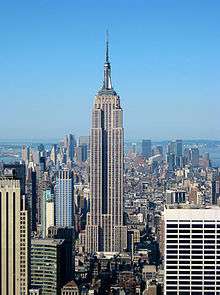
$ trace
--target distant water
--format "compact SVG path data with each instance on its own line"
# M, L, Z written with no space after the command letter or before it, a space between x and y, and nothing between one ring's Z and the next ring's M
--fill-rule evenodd
M6 156L8 157L0 156L0 162L3 162L8 164L9 163L19 162L21 160L21 156L17 157L12 157Z

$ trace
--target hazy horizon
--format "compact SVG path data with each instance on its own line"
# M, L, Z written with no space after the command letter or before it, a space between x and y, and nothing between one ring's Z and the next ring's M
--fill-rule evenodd
M164 143L175 140L179 139L183 140L183 142L208 142L220 142L220 139L214 139L190 138L179 138L181 137L175 138L164 138L158 139L146 137L138 138L133 138L125 137L125 142L130 142L134 141L135 142L140 142L144 139L149 139L154 143L158 142L159 143ZM59 142L59 141L63 140L63 139L66 134L64 134L63 137L55 138L18 138L4 139L0 139L0 143L24 143L47 143L47 144ZM80 136L89 136L86 134L81 134L83 135L75 136L77 140Z

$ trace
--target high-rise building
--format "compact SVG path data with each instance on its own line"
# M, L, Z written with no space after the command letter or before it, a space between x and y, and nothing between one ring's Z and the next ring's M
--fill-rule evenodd
M176 145L175 141L172 141L168 143L167 148L167 153L170 154L175 154L176 150Z
M40 152L40 156L45 156L45 148L43 144L41 143L38 147L38 151Z
M156 146L155 150L154 148L154 155L159 155L157 154L163 155L163 146L157 145L159 146Z
M220 240L219 236L220 224L220 207L211 207L213 208L192 209L194 208L173 209L169 208L164 211L164 261L165 265L164 290L164 295L199 294L203 294L212 295L220 293L220 278L219 274L220 268L220 258L219 254L220 248Z
M190 162L190 149L189 148L185 148L183 154L183 163L184 165L188 165Z
M60 239L64 240L65 249L66 257L65 267L66 277L67 281L73 279L75 266L75 232L74 227L66 227L50 226L48 230L48 238L56 239Z
M183 145L182 140L176 140L175 145L175 155L178 157L182 157L183 153Z
M175 143L175 164L177 168L182 167L183 163L183 145L182 140L176 140Z
M81 162L85 162L87 160L88 156L88 145L86 144L82 144L78 146L77 149L77 160Z
M120 98L112 87L111 76L111 68L109 60L108 47L108 40L106 46L106 59L104 65L104 77L103 86L96 96L92 114L91 142L90 143L90 186L91 190L90 201L90 211L87 217L86 238L87 236L86 247L87 252L105 251L110 252L121 251L127 247L127 228L123 223L123 168L124 162L123 151L124 141L123 118L123 112L120 103Z
M6 176L7 178L7 171L9 172L9 176L10 178L13 177L14 179L18 179L20 182L21 195L25 194L25 185L26 181L25 176L26 172L25 165L23 164L18 163L8 164L4 163L3 167L4 171L4 173Z
M55 240L51 239L32 239L31 242L31 288L33 289L37 288L42 290L42 295L60 295L61 291L61 287L68 282L66 270L66 265L68 257L66 255L66 251L65 247L64 240L60 239Z
M166 155L166 159L168 167L168 172L172 174L174 172L175 168L175 155L172 153L170 153Z
M72 162L74 158L76 142L74 135L70 134L68 136L67 134L64 140L64 146L66 149L67 162Z
M58 171L56 179L55 192L55 222L57 226L73 226L74 222L74 214L73 187L73 173L68 169L64 169Z
M186 192L181 190L166 190L166 204L177 204L186 203Z
M197 167L199 167L199 149L197 148L191 148L190 150L190 154L191 162L192 166L196 168Z
M57 162L57 146L58 145L54 144L51 149L50 155L50 159L53 163L55 166Z
M55 222L55 211L54 200L54 196L51 192L51 189L46 189L43 193L41 209L41 227L42 237L44 238L48 236L48 229L50 226L54 226Z
M29 159L30 155L30 151L29 147L28 147L25 145L23 145L22 148L22 160L27 166Z
M39 166L40 170L42 173L46 171L46 159L43 155L43 157L40 157L39 162Z
M217 205L218 201L220 197L220 176L216 177L212 182L212 203L213 205Z
M29 216L28 205L26 197L24 195L21 197L21 201L20 222L20 291L19 295L28 295L28 289L30 285L30 241L31 235L30 220Z
M142 142L142 155L147 158L151 157L152 153L151 142L151 140L147 140L143 139Z
M37 229L37 176L36 171L34 166L30 166L27 170L26 182L27 184L26 189L26 193L27 197L28 207L30 219L30 226L32 231L35 232Z
M90 142L90 136L80 136L79 139L78 144L80 145L85 144L89 146Z
M7 169L7 176L0 178L0 239L1 243L0 258L0 294L11 295L9 294L20 295L20 294L24 295L28 294L29 273L28 252L28 240L29 234L27 212L21 199L21 193L20 180L15 178L11 170L11 177Z
M37 223L40 224L41 222L41 214L42 210L41 209L43 194L46 189L50 189L51 187L51 180L48 172L45 172L41 171L40 167L38 166L36 170L37 174L37 210Z

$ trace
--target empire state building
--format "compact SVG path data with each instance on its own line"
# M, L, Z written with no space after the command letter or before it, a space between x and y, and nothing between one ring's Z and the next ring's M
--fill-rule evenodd
M127 247L127 227L123 225L123 172L124 158L123 159L124 148L123 111L120 104L120 98L113 88L111 80L111 67L109 59L108 39L106 45L106 54L104 66L104 76L103 85L100 91L96 95L92 113L92 119L90 155L90 211L87 216L86 237L86 251L90 253L99 251L110 252L119 252Z

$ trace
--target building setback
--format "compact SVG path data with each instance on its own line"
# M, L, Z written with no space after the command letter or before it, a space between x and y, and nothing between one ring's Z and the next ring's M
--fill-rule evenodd
M90 197L90 211L87 215L86 239L86 248L87 252L105 251L110 252L121 251L127 247L127 229L123 224L123 168L124 162L123 153L124 141L123 118L123 112L120 103L120 98L114 90L111 81L111 68L108 53L108 40L106 46L106 59L104 65L104 77L103 86L96 96L92 114L92 122L90 148L90 188L91 192Z

